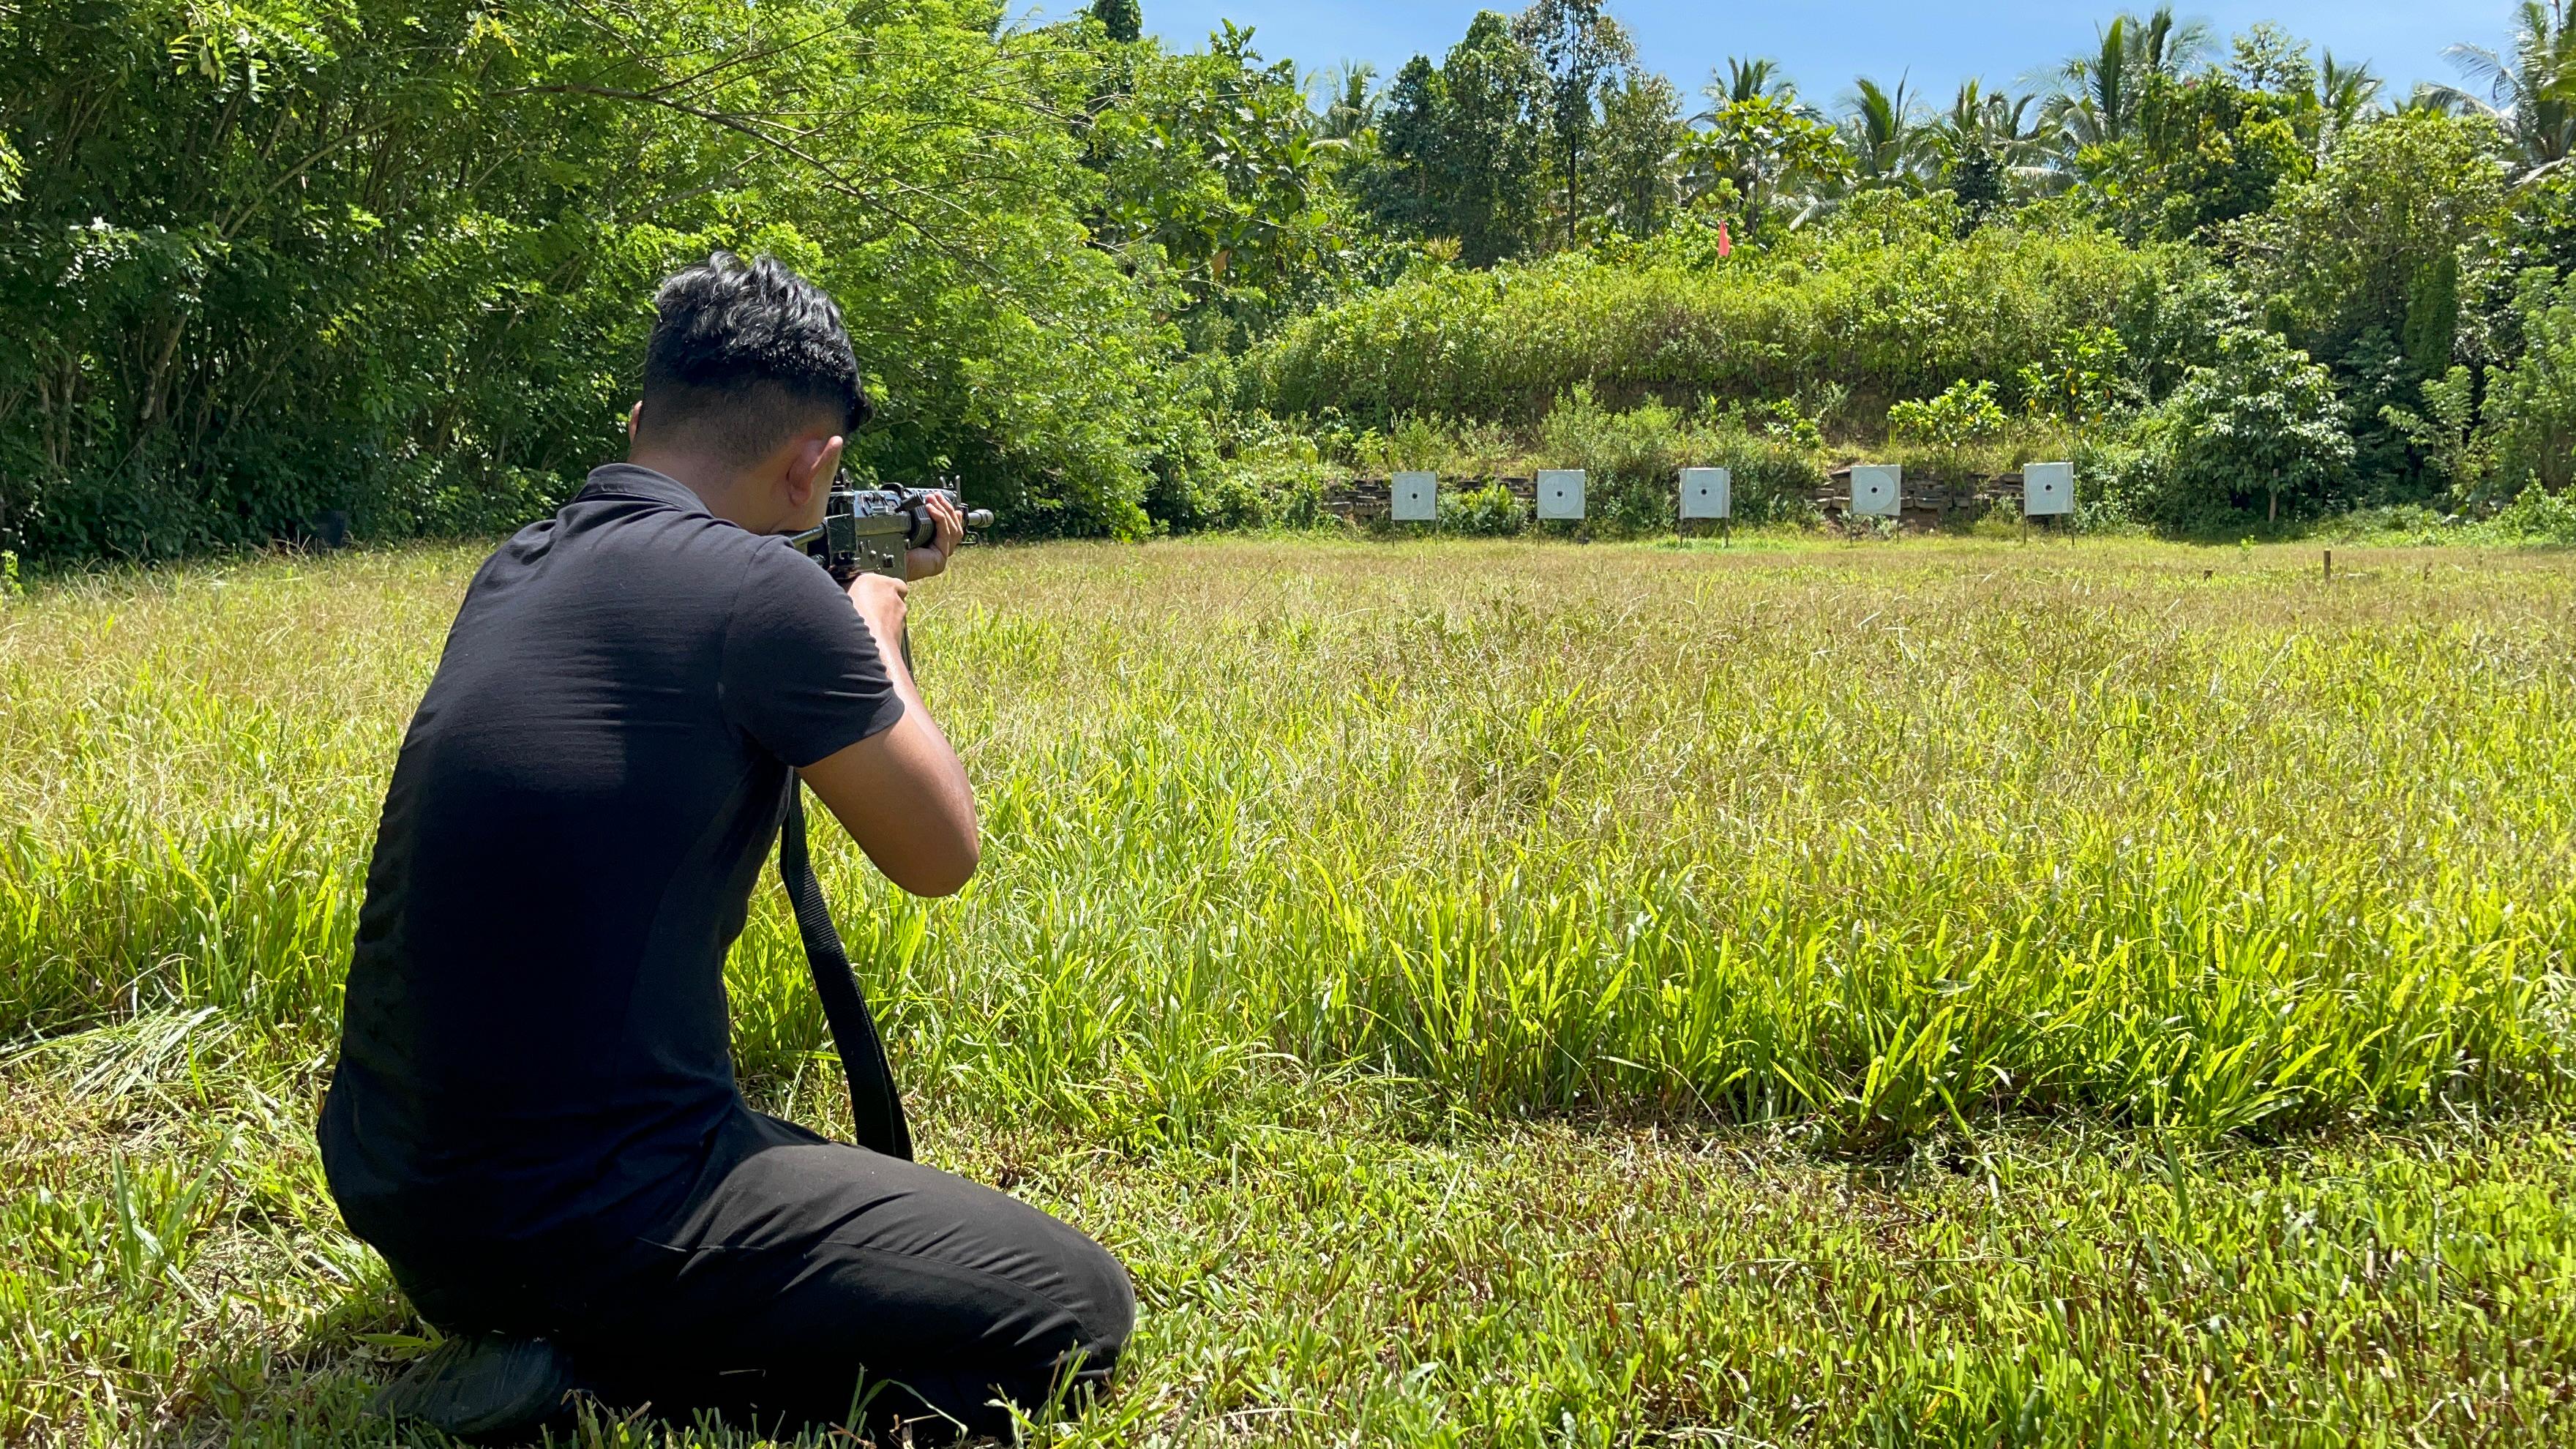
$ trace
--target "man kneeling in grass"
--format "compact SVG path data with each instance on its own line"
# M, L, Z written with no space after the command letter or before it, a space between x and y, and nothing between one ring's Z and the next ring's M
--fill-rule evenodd
M907 585L865 574L845 591L782 536L820 523L846 437L868 413L851 344L831 300L775 262L718 256L662 286L627 463L599 467L567 507L503 544L473 579L398 759L380 824L348 985L339 1065L318 1129L331 1188L351 1229L379 1249L422 1316L451 1338L380 1397L380 1408L478 1438L519 1436L563 1414L574 1390L675 1415L706 1408L771 1424L926 1417L914 1430L1007 1432L1006 1409L1104 1381L1133 1322L1134 1300L1120 1264L1079 1232L997 1191L750 1111L733 1080L722 966L801 776L888 879L918 895L954 893L979 862L972 790L898 651ZM912 552L911 578L938 573L963 534L956 510L935 502L936 545Z

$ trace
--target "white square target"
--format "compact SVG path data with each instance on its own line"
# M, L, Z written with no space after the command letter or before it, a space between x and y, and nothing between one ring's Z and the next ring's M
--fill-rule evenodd
M1895 516L1900 512L1901 492L1901 465L1886 464L1853 466L1850 471L1851 511L1854 515Z
M1537 516L1542 519L1580 520L1584 517L1584 492L1585 474L1583 470L1543 470L1536 475Z
M1430 522L1436 520L1436 474L1426 471L1404 471L1393 474L1391 489L1391 509L1393 520L1401 522Z
M1694 467L1680 470L1680 516L1684 519L1726 519L1731 517L1731 471L1725 468L1711 467Z
M2073 471L2071 462L2028 463L2024 468L2023 511L2025 516L2063 515L2071 512L2073 503Z

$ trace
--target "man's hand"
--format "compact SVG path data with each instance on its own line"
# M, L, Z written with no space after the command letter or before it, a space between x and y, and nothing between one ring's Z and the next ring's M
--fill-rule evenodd
M908 550L906 562L908 580L916 581L935 576L943 572L949 557L961 546L965 527L962 511L942 494L933 493L925 501L925 507L933 521L935 530L933 543L927 547Z

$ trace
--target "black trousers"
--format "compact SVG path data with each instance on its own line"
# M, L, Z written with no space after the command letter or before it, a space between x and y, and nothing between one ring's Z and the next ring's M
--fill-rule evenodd
M542 1331L569 1350L582 1381L607 1404L679 1419L710 1410L742 1425L779 1429L825 1422L877 1428L915 1419L915 1436L934 1440L946 1433L1008 1434L1009 1416L996 1399L1034 1408L1060 1388L1080 1393L1105 1383L1134 1321L1135 1301L1124 1268L1101 1246L1053 1217L994 1190L934 1169L821 1138L792 1124L745 1111L677 1221L594 1263L523 1264L502 1275L423 1271L388 1258L421 1314L443 1331Z

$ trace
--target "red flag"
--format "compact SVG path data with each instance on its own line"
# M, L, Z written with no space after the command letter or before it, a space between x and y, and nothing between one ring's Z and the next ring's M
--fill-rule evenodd
M1716 245L1717 253L1721 260L1731 256L1732 246L1731 235L1726 221L1721 220L1718 230Z

